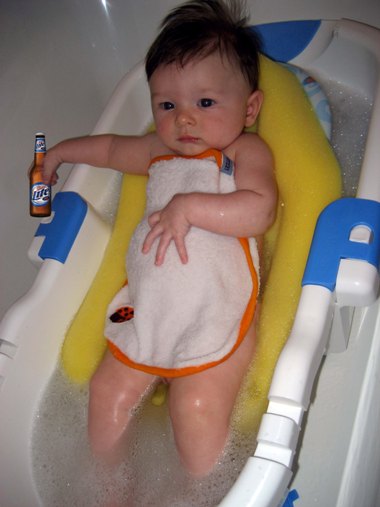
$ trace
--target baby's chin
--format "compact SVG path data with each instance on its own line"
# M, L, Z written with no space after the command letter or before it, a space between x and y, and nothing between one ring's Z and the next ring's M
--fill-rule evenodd
M183 156L197 156L209 150L214 149L221 151L220 149L213 146L207 145L209 144L203 142L199 142L196 138L189 138L189 139L182 141L174 146L172 148L173 153Z

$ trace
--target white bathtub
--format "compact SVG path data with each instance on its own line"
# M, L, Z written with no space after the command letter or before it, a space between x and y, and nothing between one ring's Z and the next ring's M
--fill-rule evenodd
M351 312L344 313L341 321L336 317L330 342L328 322L334 307L335 293L316 282L306 281L295 326L277 368L271 389L269 410L259 434L259 445L254 457L250 458L239 479L221 505L233 507L256 506L276 507L282 503L288 488L297 490L300 498L295 505L351 506L374 507L378 498L377 479L380 475L380 445L377 441L380 413L379 388L380 354L379 303L376 292L378 279L371 268L358 277L348 266L337 291L342 305L366 306L354 311L351 333L344 332L352 317ZM79 203L86 217L66 262L49 258L43 261L32 289L6 313L0 327L0 507L32 507L40 505L31 464L31 433L40 398L55 367L65 330L83 298L100 262L102 253L110 235L110 226L103 219L108 213L109 196L119 179L119 175L100 170L95 172L83 166L74 168L62 190L79 194L84 201ZM309 45L291 60L322 81L333 80L375 100L357 197L380 202L379 154L380 110L380 31L349 21L323 22ZM122 129L124 133L142 131L151 120L146 86L142 86L143 74L139 66L122 81L97 125L95 132ZM305 360L295 360L293 347L309 342ZM325 347L341 351L326 356L316 384L314 381ZM316 307L315 326L305 333L305 320ZM119 113L126 96L129 115ZM303 417L313 388L312 404L307 416ZM35 319L40 307L45 308L43 319ZM298 429L304 419L302 438L298 441ZM300 368L292 368L293 375L289 374L289 361ZM91 257L84 271L82 259ZM34 257L40 245L33 245ZM86 255L97 250L98 257ZM294 449L298 449L297 458L293 459ZM139 104L135 111L131 110L133 104ZM82 278L75 276L80 268ZM352 286L360 286L360 294ZM350 333L347 349L345 340ZM67 292L73 295L68 301Z

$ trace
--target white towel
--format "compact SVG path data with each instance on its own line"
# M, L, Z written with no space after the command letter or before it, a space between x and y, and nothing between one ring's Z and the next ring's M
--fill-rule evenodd
M130 365L148 372L164 376L177 376L195 372L223 361L234 349L243 338L240 331L242 319L246 313L248 304L257 294L257 283L248 266L246 254L237 238L217 234L195 227L191 228L185 239L189 260L187 264L182 264L173 241L169 246L162 266L155 266L155 243L148 254L141 254L143 241L150 229L147 219L152 213L165 207L175 194L191 192L222 193L236 190L233 174L233 164L228 158L213 150L196 158L174 156L154 159L149 170L146 211L132 238L126 260L128 276L128 282L115 297L108 308L105 334L112 350L118 358ZM250 239L250 247L253 263L258 273L258 259L256 241Z

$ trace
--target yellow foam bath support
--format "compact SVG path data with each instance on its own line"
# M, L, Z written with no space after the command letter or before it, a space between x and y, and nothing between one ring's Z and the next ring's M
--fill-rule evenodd
M99 363L104 353L106 345L103 333L105 321L106 310L110 301L125 282L126 277L125 268L125 257L131 237L136 226L143 214L145 206L145 197L146 177L130 175L124 175L121 190L117 216L114 224L114 228L101 265L88 292L69 329L64 341L61 354L63 368L69 378L76 383L83 383L89 380Z
M291 329L301 290L301 282L315 225L319 214L327 204L341 196L341 175L338 163L307 97L294 76L281 66L263 57L261 61L261 76L260 87L264 92L265 99L259 120L258 131L271 148L275 159L276 174L280 195L279 207L276 222L266 236L266 254L268 277L264 288L255 357L247 381L238 412L241 428L257 427L267 404L267 395L276 361Z
M260 87L264 93L265 98L258 125L258 132L271 148L274 155L277 180L280 192L279 210L276 222L266 236L267 275L262 299L262 305L255 359L247 380L246 388L238 412L241 428L250 428L259 421L267 403L266 398L276 360L290 331L301 289L300 284L314 228L318 215L327 204L341 195L341 181L339 167L329 144L306 96L296 77L282 66L262 57L261 62L261 78ZM88 381L100 361L106 347L103 332L105 314L108 303L125 281L125 257L131 235L142 215L145 203L145 177L124 175L118 212L113 233L100 268L89 291L68 332L62 348L62 365L68 377L77 384Z

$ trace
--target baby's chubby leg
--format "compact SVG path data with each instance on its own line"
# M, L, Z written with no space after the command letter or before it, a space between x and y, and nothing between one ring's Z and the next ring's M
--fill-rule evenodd
M88 418L88 434L91 447L95 456L110 464L116 464L121 458L123 439L126 434L126 430L131 418L133 408L138 404L147 388L155 381L156 377L140 371L130 368L115 358L108 350L90 382L90 388Z
M193 375L177 378L172 380L169 392L169 406L177 448L183 464L190 474L197 477L203 476L210 472L224 448L229 432L231 416L240 387L253 355L255 327L253 323L242 344L229 359L217 366Z

